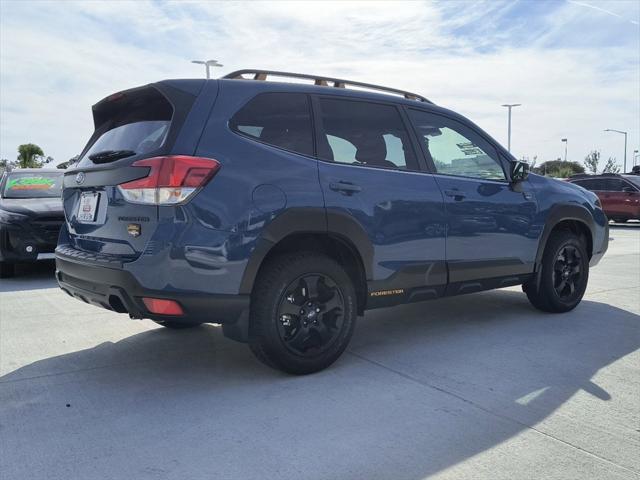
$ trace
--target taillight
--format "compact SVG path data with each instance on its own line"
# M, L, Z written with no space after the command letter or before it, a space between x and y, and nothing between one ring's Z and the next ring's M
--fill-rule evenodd
M118 189L126 200L133 203L164 205L177 204L185 201L206 184L217 172L220 168L220 164L215 160L206 158L187 156L165 156L139 160L132 164L137 167L151 167L146 177L118 185Z

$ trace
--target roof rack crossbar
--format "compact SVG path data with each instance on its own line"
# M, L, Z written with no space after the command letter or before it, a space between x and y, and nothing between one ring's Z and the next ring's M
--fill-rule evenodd
M406 99L429 103L434 103L423 96L413 93L397 89L371 84L360 82L329 77L288 72L264 70L252 69L244 69L229 73L222 78L227 79L266 80L268 76L305 79L314 81L314 85L321 86L332 86L335 88L345 88L348 86L354 86L387 93L391 93L403 96ZM243 77L244 75L253 76L250 78Z

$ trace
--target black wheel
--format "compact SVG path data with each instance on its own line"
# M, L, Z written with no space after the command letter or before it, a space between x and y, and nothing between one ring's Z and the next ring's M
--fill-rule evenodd
M524 285L523 289L533 306L543 311L558 313L570 311L580 303L587 286L589 270L589 260L583 239L570 231L559 231L550 237L544 250L540 282L538 287L533 283Z
M178 330L193 328L202 324L200 323L189 323L177 321L165 320L159 321L161 320L153 320L156 324L160 325L169 329Z
M15 274L15 264L11 263L4 262L0 262L0 278L10 278L14 276Z
M356 294L350 278L339 264L327 256L310 252L305 252L276 257L264 267L259 276L252 296L249 339L250 348L262 362L274 368L293 374L308 374L327 368L341 355L349 342L354 330L356 317Z

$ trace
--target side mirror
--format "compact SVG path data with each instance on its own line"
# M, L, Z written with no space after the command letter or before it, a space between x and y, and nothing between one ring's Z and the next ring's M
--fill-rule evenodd
M511 170L510 172L511 182L514 183L520 182L526 180L528 177L530 167L528 163L523 162L519 161L511 161Z
M623 192L630 193L634 193L637 191L632 187L624 187L623 190Z

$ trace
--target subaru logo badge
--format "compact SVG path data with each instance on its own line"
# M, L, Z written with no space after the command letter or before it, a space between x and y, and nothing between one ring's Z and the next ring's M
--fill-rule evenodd
M76 184L80 185L81 184L84 182L85 178L85 174L84 172L80 172L76 175L75 180Z

